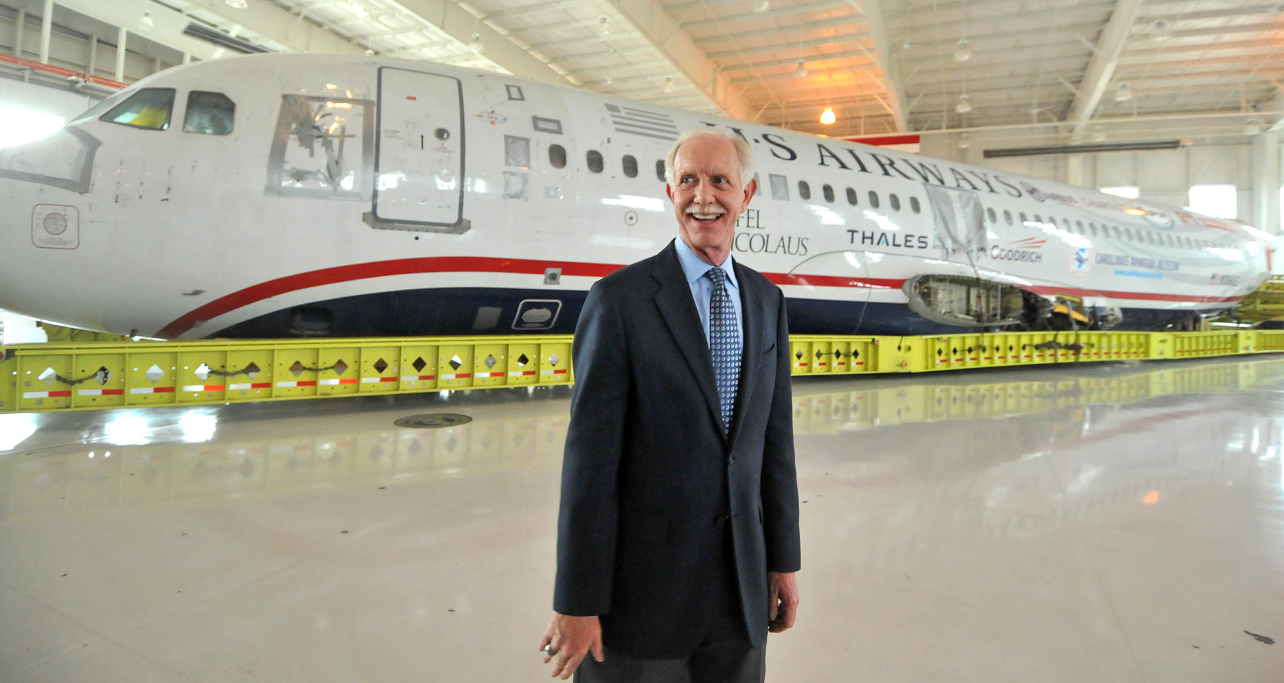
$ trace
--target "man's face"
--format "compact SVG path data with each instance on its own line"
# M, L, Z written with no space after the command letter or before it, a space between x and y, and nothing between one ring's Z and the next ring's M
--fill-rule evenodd
M725 254L730 251L738 216L747 208L756 188L756 181L751 180L747 186L741 184L741 167L733 142L713 136L699 136L682 144L675 155L672 183L665 188L673 203L681 237L693 250L707 255L711 253Z

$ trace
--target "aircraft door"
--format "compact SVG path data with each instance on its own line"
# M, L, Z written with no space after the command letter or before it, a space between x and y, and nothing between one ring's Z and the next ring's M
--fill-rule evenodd
M975 192L931 185L925 185L926 193L933 212L936 242L947 256L957 251L983 251L987 245L987 233L984 223L983 205Z
M379 108L375 165L376 177L373 199L372 227L462 233L469 226L462 216L464 172L464 151L462 103L462 85L457 78L383 66L379 71Z

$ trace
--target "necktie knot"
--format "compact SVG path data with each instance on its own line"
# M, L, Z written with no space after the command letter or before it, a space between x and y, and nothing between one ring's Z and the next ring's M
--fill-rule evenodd
M726 272L720 267L709 268L705 275L710 278L715 287L723 285L726 280Z

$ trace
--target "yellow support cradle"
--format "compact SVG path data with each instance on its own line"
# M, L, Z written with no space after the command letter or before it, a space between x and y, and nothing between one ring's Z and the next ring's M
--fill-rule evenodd
M571 335L528 336L501 337L366 338L275 340L212 340L185 342L97 342L36 344L0 347L0 413L211 404L512 387L558 386L572 384ZM967 333L910 337L795 335L790 340L792 374L800 376L912 373L1089 362L1204 358L1284 351L1284 331L1240 330L1208 332L1049 332Z

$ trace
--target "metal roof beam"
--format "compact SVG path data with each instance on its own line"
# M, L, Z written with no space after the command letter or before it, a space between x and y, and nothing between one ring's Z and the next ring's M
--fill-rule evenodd
M568 83L567 79L551 66L528 52L463 8L457 3L444 0L397 0L400 6L415 14L422 20L466 46L470 43L472 33L479 32L483 48L482 55L489 61L517 76L548 83L563 85Z
M898 63L891 58L891 50L880 0L865 0L859 4L852 2L852 6L863 14L866 24L873 39L873 54L868 55L870 59L880 64L880 80L887 97L886 105L898 131L906 131L906 113L908 109Z
M1119 0L1113 13L1103 29L1097 42L1097 52L1092 56L1084 77L1079 85L1081 94L1075 98L1069 119L1074 123L1069 140L1073 143L1080 141L1114 73L1130 32L1140 12L1145 0Z
M777 45L758 45L742 48L709 53L708 58L719 61L743 55L770 52L834 44L857 43L864 41L871 41L873 37L870 33L861 32L852 33L808 39L783 46Z
M742 97L744 88L735 88L718 63L711 59L691 38L658 0L619 0L615 8L650 44L670 61L677 70L726 116L740 121L750 117L750 103Z
M848 0L829 0L825 1L799 4L777 9L772 9L762 13L752 12L742 12L728 15L682 23L682 28L691 29L712 28L745 21L755 21L785 16L791 16L806 12L817 12L849 6Z
M366 48L337 32L328 29L306 19L300 20L300 15L272 3L257 2L251 3L244 9L231 8L225 1L213 0L186 0L187 4L205 13L215 15L221 20L240 26L245 30L286 46L291 50L299 52L330 52L344 54L363 54ZM155 21L158 10L165 9L159 3L145 2ZM117 5L116 1L105 3L88 0L88 4L99 5ZM158 21L156 27L161 28Z
M546 11L562 10L585 5L597 5L599 0L559 0L561 1L550 2L534 5L523 6L491 12L482 16L483 21L492 21L503 18L514 18Z
M695 44L702 46L729 42L733 43L767 37L782 37L775 44L780 45L783 49L797 44L796 38L791 40L789 36L798 36L801 32L822 29L848 26L856 24L864 23L861 17L849 15L821 22L803 22L795 25L775 27L744 32L720 34L694 39ZM683 28L691 28L686 23Z

